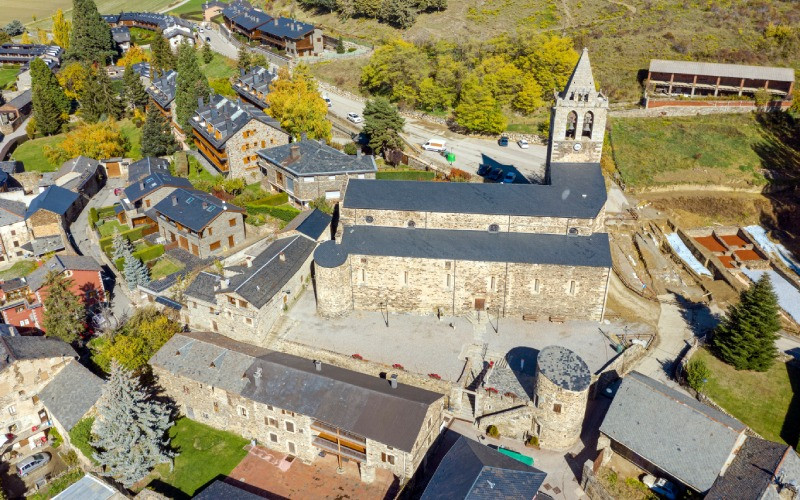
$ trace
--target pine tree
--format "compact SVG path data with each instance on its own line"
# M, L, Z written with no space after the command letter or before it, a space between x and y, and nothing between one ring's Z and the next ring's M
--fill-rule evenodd
M53 40L55 44L61 47L65 50L69 49L69 44L72 27L72 23L68 20L65 19L62 9L58 9L53 20Z
M94 123L106 117L118 119L122 112L123 106L119 99L119 95L112 86L111 80L103 68L100 68L91 72L85 83L78 100L80 104L81 115L84 120L90 123Z
M154 467L161 463L169 463L172 469L172 458L176 455L169 448L168 430L172 425L170 409L163 403L155 400L141 385L138 379L116 362L112 360L110 377L97 404L97 415L92 431L96 438L90 444L98 450L93 456L105 470L105 475L112 477L128 487L147 476Z
M147 111L146 120L142 128L141 149L143 156L163 156L171 154L178 149L177 142L172 134L170 126L166 119L156 107L152 106Z
M179 48L178 53L176 91L175 99L177 122L181 129L185 131L191 131L190 120L197 108L199 98L207 99L209 95L209 86L207 78L200 70L194 47L184 42Z
M123 255L124 259L123 275L127 284L129 289L133 290L139 285L146 285L150 282L149 271L140 259L134 257L130 252L125 255Z
M390 150L400 148L403 143L398 133L402 132L404 125L404 120L400 115L396 107L383 97L377 97L367 101L363 111L364 121L363 131L369 141L369 146L377 153L386 150Z
M36 120L39 132L45 135L52 135L60 132L62 126L66 121L67 114L70 108L70 102L51 70L42 59L36 58L30 62L30 70L32 85L32 100L34 116Z
M778 354L775 345L780 327L779 310L777 298L768 275L765 273L754 285L741 293L739 303L730 306L726 316L714 331L713 344L718 357L739 370L767 371L771 366Z
M69 47L65 55L65 59L82 61L88 63L96 63L104 67L109 58L115 53L109 25L103 20L98 11L94 0L73 0L72 31L70 37Z
M204 63L205 64L209 64L213 59L213 53L210 47L210 43L205 43L202 48L201 51L201 56Z
M66 342L73 342L77 340L79 334L83 332L83 323L86 313L85 308L80 298L71 291L74 281L66 278L63 274L51 271L46 277L44 286L45 290L43 303L44 313L43 328L48 336L58 338Z
M249 70L252 63L251 60L251 55L246 44L240 45L237 57L237 67L246 71Z
M131 109L143 109L147 106L149 99L147 92L141 82L139 75L132 69L132 65L128 65L125 69L123 77L123 87L122 96L126 106Z
M345 48L343 40L344 39L340 36L337 40L336 44L335 49L338 54L344 54L345 52Z
M115 231L115 233L112 239L112 257L114 261L121 258L124 258L131 254L133 250L130 242L127 238L123 237L119 231Z
M176 61L168 41L163 36L157 36L151 43L151 67L153 71L162 74L168 70L175 69Z
M477 78L473 77L466 81L463 85L459 103L455 110L455 119L458 124L468 130L481 133L496 134L504 131L507 123L499 105L489 90L483 87Z
M11 36L17 36L22 34L25 32L25 28L21 21L17 19L15 19L10 22L2 29Z

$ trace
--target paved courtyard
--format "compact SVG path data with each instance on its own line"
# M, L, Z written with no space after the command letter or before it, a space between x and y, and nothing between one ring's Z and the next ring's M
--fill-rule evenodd
M388 318L380 312L355 311L342 318L326 319L317 315L314 294L308 290L295 304L281 323L277 332L279 338L333 351L346 355L359 354L366 359L391 365L397 363L402 364L407 370L423 374L436 373L448 380L458 380L467 356L480 357L485 344L489 357L502 358L513 349L515 370L523 358L529 362L525 369L532 368L536 352L549 345L560 345L576 352L584 359L592 372L600 370L616 353L601 331L620 333L627 327L627 333L649 332L645 325L612 323L606 324L584 321L572 321L561 324L545 322L525 322L520 319L502 318L498 321L494 318L475 324L464 318L427 316L404 314L389 314Z

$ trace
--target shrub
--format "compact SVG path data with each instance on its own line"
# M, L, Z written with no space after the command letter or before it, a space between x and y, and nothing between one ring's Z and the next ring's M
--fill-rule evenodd
M94 449L90 443L92 439L91 432L92 426L94 421L94 417L90 417L80 420L69 432L70 440L73 446L79 450L83 455L94 463L97 463L93 457Z
M98 221L99 223L99 218L98 211L95 207L91 207L89 213L89 224L93 227L97 226Z
M111 206L107 206L97 209L97 213L99 218L103 219L111 217L113 217L116 215L115 208L113 205Z
M697 359L689 362L686 368L687 374L687 381L691 388L698 392L701 392L711 374L711 370L710 370L703 359Z
M358 150L358 146L354 142L350 142L350 143L345 144L343 148L343 152L349 155L356 155Z
M376 179L387 180L404 180L425 181L429 181L435 179L435 172L430 171L402 170L400 171L380 171L376 173Z
M25 129L26 135L29 139L34 139L36 135L37 131L37 125L35 117L31 117Z
M299 210L290 206L271 206L247 205L247 214L265 214L283 221L285 222L289 222L295 218L299 214Z
M49 437L52 439L52 447L57 448L61 445L63 441L62 437L55 427L51 427L48 432Z
M449 179L452 182L469 182L471 175L467 172L457 168L451 168Z
M333 207L330 203L324 196L320 196L309 203L310 208L319 210L327 214L333 214Z
M497 439L500 435L499 429L494 425L489 425L487 429L487 434L492 437Z
M75 450L71 449L69 451L61 455L62 459L67 466L71 467L79 465L79 459Z
M260 206L275 206L282 205L288 202L288 193L278 193L254 200L249 204Z
M357 50L357 48L355 47L349 47L347 50L347 52L353 52Z
M539 446L539 440L538 436L532 436L528 439L527 444L529 446L538 448Z
M144 225L119 233L121 235L129 241L132 242L142 238L144 230L152 226L153 225ZM113 235L99 239L100 246L102 251L107 253L109 248L112 246Z
M133 257L140 260L144 263L151 261L158 258L164 254L165 250L163 245L157 244L131 253ZM120 271L123 271L125 262L124 257L114 260L115 267Z

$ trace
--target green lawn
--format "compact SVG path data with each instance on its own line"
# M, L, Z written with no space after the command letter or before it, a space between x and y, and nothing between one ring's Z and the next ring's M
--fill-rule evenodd
M182 493L188 497L193 496L197 490L218 476L229 474L248 453L243 448L249 441L232 433L216 430L208 426L184 417L179 419L169 432L172 439L171 444L179 453L174 462L174 469L170 472L167 464L158 465L153 474L161 479L154 479L149 486L157 491L169 491L169 496L175 498L177 493Z
M170 11L169 13L175 15L194 13L199 13L202 20L202 5L207 0L189 0L188 2Z
M3 89L11 83L14 82L19 71L19 67L15 65L5 65L0 68L0 89Z
M150 271L151 278L153 281L160 279L180 270L184 267L180 264L165 256L162 256L153 266Z
M705 349L699 349L692 359L703 359L712 372L704 391L711 399L766 439L779 442L786 442L797 449L800 420L798 413L800 404L793 388L800 384L800 368L794 365L776 362L774 366L766 372L737 371L733 367L722 362Z
M101 237L105 237L113 235L116 229L120 232L130 230L130 227L128 225L120 224L116 219L112 219L107 221L101 225L97 227Z
M762 166L762 160L753 148L762 141L760 127L752 114L719 114L703 116L668 118L613 118L610 122L610 135L616 165L627 185L634 187L675 184L719 184L742 187L763 185L767 182L758 171Z
M0 280L8 280L20 277L26 276L32 272L37 268L36 261L31 260L16 261L12 266L0 272Z
M126 155L134 160L138 160L142 158L141 147L141 138L142 132L141 128L137 128L132 121L127 119L119 122L122 133L128 140L130 145Z
M212 61L207 64L203 64L201 59L201 70L209 79L216 78L229 78L234 76L238 73L236 63L237 62L222 55L214 51Z
M214 182L214 176L210 173L199 163L197 159L190 155L188 156L189 173L187 177L188 179L193 185L200 181Z

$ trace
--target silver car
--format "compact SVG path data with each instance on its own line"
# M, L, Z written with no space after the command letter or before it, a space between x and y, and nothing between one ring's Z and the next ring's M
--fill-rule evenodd
M17 472L20 477L24 477L33 471L40 468L49 463L51 457L49 453L37 453L18 462L16 466Z

